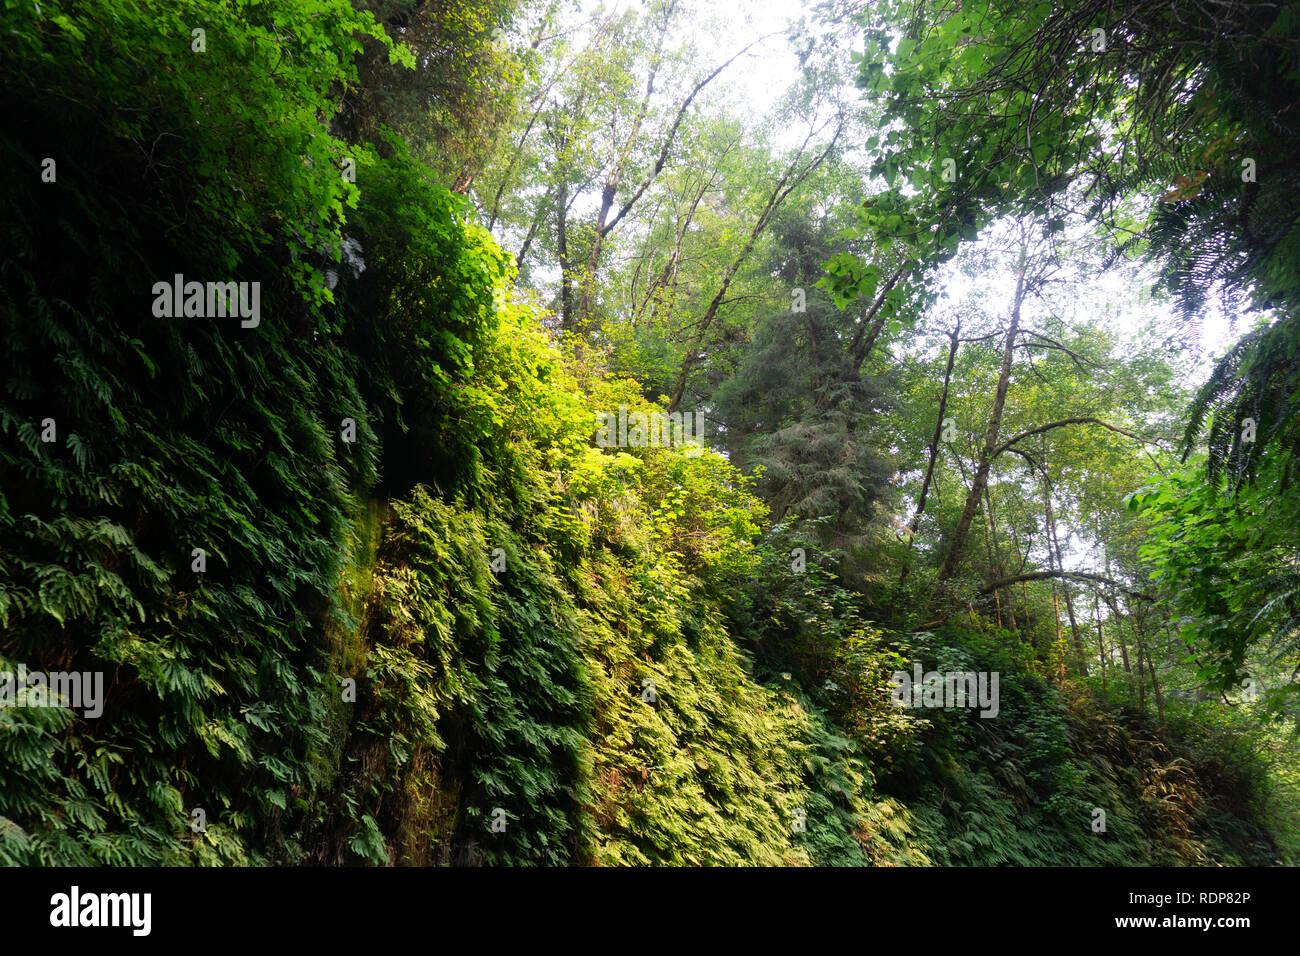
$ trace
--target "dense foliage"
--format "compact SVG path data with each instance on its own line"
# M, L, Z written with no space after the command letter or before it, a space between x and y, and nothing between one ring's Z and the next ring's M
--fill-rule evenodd
M1260 458L1196 448L1180 467L1174 441L1192 398L1176 363L1149 329L1136 344L1070 319L1080 280L1054 299L1050 261L1101 268L1114 248L1070 230L1030 187L1030 165L1051 168L1059 193L1084 175L1067 164L1097 145L1057 111L1051 135L1010 167L994 169L1002 131L921 110L911 91L930 84L990 84L1034 31L1075 29L1048 3L1019 20L972 5L928 26L926 7L877 10L854 25L822 12L825 28L867 35L864 82L895 97L857 116L835 91L847 70L813 42L777 119L749 139L705 93L729 61L684 39L674 0L603 15L577 30L563 5L92 0L5 6L0 149L11 187L0 194L0 670L103 672L103 716L59 707L0 707L0 863L33 864L1162 865L1164 863L1263 864L1295 859L1297 774L1285 728L1257 714L1294 715L1295 509L1288 232L1260 241L1250 268L1273 278L1256 303L1279 311L1220 366L1191 418L1260 402ZM938 129L947 143L984 142L989 172L954 199L923 190L941 179L911 176L919 191L863 190L871 175L840 150L863 121L890 129L877 169L889 184ZM996 720L976 710L898 707L895 673L995 673L1001 686ZM694 415L705 445L604 446L594 438L601 413ZM184 282L248 284L241 310L176 309ZM1098 589L1064 573L1073 537L1105 555ZM940 58L927 45L951 44L976 29L1010 58ZM1220 91L1218 124L1243 122L1225 85L1241 63L1227 56L1204 89ZM1188 77L1211 55L1180 43L1177 62L1124 67ZM1271 689L1262 705L1220 705L1249 672ZM1121 71L1077 115L1128 104ZM1156 213L1149 249L1186 248L1164 211ZM1179 228L1224 229L1232 208L1196 209ZM980 284L1015 276L1016 321L1000 326L1006 301ZM774 128L806 124L809 137L797 148L774 146ZM971 293L943 298L943 268L965 275ZM1283 96L1254 78L1234 79L1233 95ZM1201 459L1219 462L1236 477L1228 494ZM1290 20L1241 28L1292 38ZM1171 203L1208 203L1215 180ZM972 543L960 552L949 529L969 524ZM1156 97L1140 116L1185 108ZM1253 135L1286 138L1286 120ZM590 217L571 198L592 190Z

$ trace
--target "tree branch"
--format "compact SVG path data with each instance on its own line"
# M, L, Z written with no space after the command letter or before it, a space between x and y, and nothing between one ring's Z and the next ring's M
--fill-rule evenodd
M1156 597L1147 593L1134 590L1110 578L1089 572L1067 571L1058 570L1029 572L1002 578L989 582L980 588L978 593L985 594L1021 581L1042 580L1062 577L1100 582L1135 597L1154 602Z
M777 31L761 37L749 44L726 61L698 83L680 105L673 121L665 135L660 153L650 173L608 223L600 227L598 235L604 236L613 230L641 197L665 165L670 151L674 143L676 134L692 101L705 87L732 63L755 46L776 35Z
M997 456L1024 439L1043 432L1056 428L1074 424L1097 424L1105 428L1146 444L1152 445L1158 443L1142 437L1119 427L1112 425L1094 417L1078 417L1051 422L1026 431L1014 436L993 449L992 455Z
M880 311L886 299L886 295L911 271L915 264L911 262L905 262L887 279L870 308L860 321L850 347L855 374L860 369L874 345L887 317L883 314L877 322L872 321ZM870 326L870 334L863 337Z
M1024 334L1034 337L1043 341L1036 343L1022 343L1017 347L1024 348L1040 348L1058 350L1067 354L1081 370L1087 365L1097 369L1105 369L1107 366L1082 357L1072 350L1055 340L1036 332L1025 330Z

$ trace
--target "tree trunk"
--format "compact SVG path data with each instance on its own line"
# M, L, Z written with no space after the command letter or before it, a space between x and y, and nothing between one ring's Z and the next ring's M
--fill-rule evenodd
M1139 708L1145 712L1145 682L1143 666L1143 646L1140 640L1137 643L1137 664L1136 671L1138 679L1139 703Z
M668 261L659 275L652 283L648 283L646 292L636 310L632 326L636 328L649 308L652 321L658 317L660 306L658 295L660 289L670 289L669 301L672 302L675 297L678 273L680 266L682 245L700 203L709 190L713 188L716 181L717 169L703 181L700 188L695 194L684 217L680 218L679 224L675 231L674 247L670 253Z
M640 135L641 126L647 112L660 59L660 49L676 7L675 2L668 5L656 48L645 94L628 140L611 173L602 186L601 203L592 236L592 242L580 290L580 316L589 317L605 238L623 219L637 203L666 165L680 127L691 104L701 91L732 63L752 48L775 34L768 34L752 42L699 81L679 105L672 122L663 135L657 159L647 175L617 211L613 212L619 187L633 146Z
M1106 692L1106 657L1103 639L1102 624L1099 611L1100 605L1100 598L1095 598L1094 612L1097 628L1097 634L1099 653L1099 668L1102 684L1103 696Z
M1117 603L1109 596L1103 597L1111 611L1115 625L1116 639L1118 643L1126 679L1126 683L1130 697L1132 692L1132 686L1133 670L1131 666L1121 623L1121 615ZM1107 557L1106 565L1108 572L1110 567L1109 557ZM1139 680L1140 678L1140 665L1139 667Z
M1045 512L1048 537L1049 550L1055 557L1056 570L1063 570L1063 561L1062 552L1057 531L1046 454L1041 457L1041 466L1044 483ZM1067 579L1062 578L1061 589L1064 598L1076 656L1076 663L1080 673L1086 676L1088 672L1082 638L1073 608L1071 594L1065 583Z
M569 331L573 326L573 289L568 250L567 222L568 202L568 185L565 181L559 188L556 201L557 213L557 250L561 271L560 315L562 328Z
M905 262L888 278L860 323L850 346L854 373L858 372L871 352L890 314L883 309L887 294L915 267L913 263Z
M752 228L745 246L730 264L719 288L697 325L697 331L683 360L667 410L670 414L676 411L683 397L690 370L696 362L706 334L717 314L732 281L747 258L776 211L793 190L818 168L837 145L845 125L842 117L830 142L815 160L802 171L798 171L798 162L813 134L811 130L800 148L799 153L773 189L763 210Z
M919 495L916 510L908 525L908 550L900 576L899 587L904 584L910 570L910 559L913 542L926 505L930 486L933 479L943 429L943 425L950 388L951 377L959 344L959 336L961 324L960 318L953 331L949 333L950 343L935 427L929 447L929 460Z
M1134 621L1136 635L1139 646L1139 661L1145 657L1148 672L1151 678L1153 695L1155 697L1159 719L1164 722L1162 693L1159 684L1152 654L1145 638L1145 628L1144 623L1137 615L1131 615Z
M1020 313L1025 287L1025 252L1022 257L1003 355L998 384L980 458L962 514L954 531L938 575L940 581L948 580L953 576L968 536L972 520L987 483L994 451L998 444L999 431L1008 388L1015 340L1019 329Z
M1152 657L1149 648L1146 653L1148 668L1152 682L1154 695L1156 699L1158 716L1162 724L1164 720L1162 693L1158 681Z

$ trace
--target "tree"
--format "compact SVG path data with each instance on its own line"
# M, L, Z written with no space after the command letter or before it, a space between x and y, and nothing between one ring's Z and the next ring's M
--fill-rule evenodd
M879 451L883 437L877 424L890 406L883 381L860 375L844 345L854 318L836 308L826 293L816 285L829 250L835 246L840 220L833 214L810 221L807 207L791 208L775 218L770 269L790 292L760 319L752 344L746 349L733 376L724 380L708 400L724 429L722 437L733 462L760 475L758 486L771 505L775 522L794 517L817 523L823 542L842 550L863 541L879 501L887 496L888 461Z

